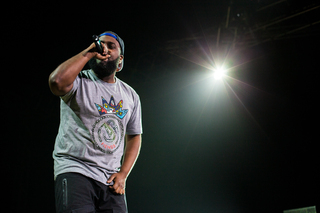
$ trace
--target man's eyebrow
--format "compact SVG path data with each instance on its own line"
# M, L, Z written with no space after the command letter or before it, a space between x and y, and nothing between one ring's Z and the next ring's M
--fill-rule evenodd
M100 40L101 42L106 43L110 43L116 45L116 43L111 41L108 41Z

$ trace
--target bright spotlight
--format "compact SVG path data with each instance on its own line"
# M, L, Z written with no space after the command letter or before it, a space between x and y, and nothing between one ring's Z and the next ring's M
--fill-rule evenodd
M214 69L214 74L213 75L216 80L219 80L223 78L225 71L223 68L219 68L215 70Z

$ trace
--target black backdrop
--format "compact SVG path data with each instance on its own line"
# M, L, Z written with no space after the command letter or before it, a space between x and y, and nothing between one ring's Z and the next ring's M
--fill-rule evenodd
M54 212L54 189L52 150L59 123L59 99L51 94L47 83L49 74L62 62L86 48L90 43L91 35L110 30L117 32L126 43L125 67L118 77L128 83L139 93L143 108L143 144L140 157L127 182L127 198L130 212L263 212L280 212L284 210L320 204L316 198L319 176L319 164L317 147L317 126L319 114L317 108L319 70L318 65L319 36L311 36L267 42L252 48L235 57L234 66L241 63L228 74L243 83L227 79L225 84L213 81L208 76L209 71L200 66L175 56L163 50L155 51L169 40L186 37L199 28L194 15L198 9L210 4L212 20L219 19L226 7L226 3L195 2L175 3L157 2L148 4L108 2L75 4L71 6L43 1L11 4L10 15L2 14L3 27L2 42L4 56L2 74L2 97L1 106L4 117L3 140L4 147L2 155L4 205L11 212Z

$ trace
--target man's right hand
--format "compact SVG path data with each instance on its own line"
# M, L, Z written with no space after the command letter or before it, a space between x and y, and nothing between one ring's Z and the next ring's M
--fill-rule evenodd
M94 57L100 60L105 60L109 58L110 56L110 54L108 54L108 49L106 45L102 43L103 47L103 52L102 56L101 54L97 52L97 49L95 43L92 43L86 50L88 51L84 51L84 55L86 55L87 54L90 59L89 60Z

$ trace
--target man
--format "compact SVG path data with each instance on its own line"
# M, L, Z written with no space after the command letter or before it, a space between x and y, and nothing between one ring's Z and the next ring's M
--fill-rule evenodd
M52 92L61 98L60 125L53 152L55 185L56 207L57 212L109 212L118 213L127 212L125 196L125 186L126 180L140 152L142 128L140 99L136 92L129 86L114 75L123 68L124 61L124 42L116 33L108 31L100 34L100 40L103 47L103 54L98 53L94 42L89 47L60 65L50 74L49 85ZM81 71L88 61L91 69Z

